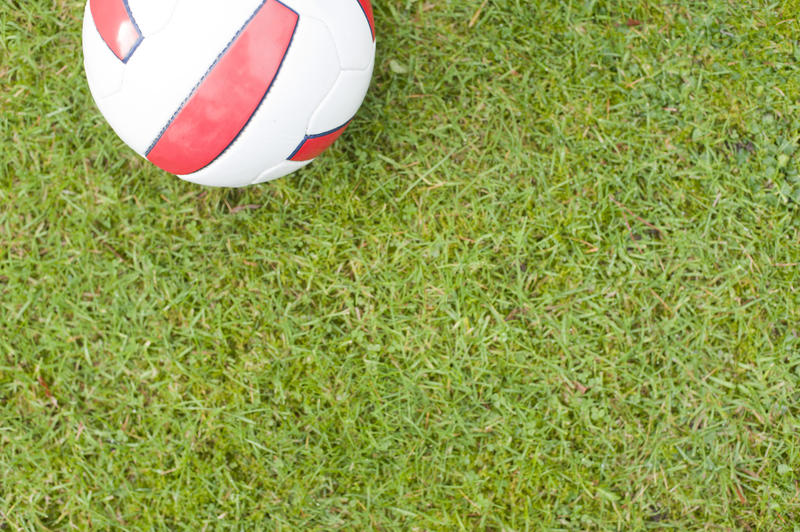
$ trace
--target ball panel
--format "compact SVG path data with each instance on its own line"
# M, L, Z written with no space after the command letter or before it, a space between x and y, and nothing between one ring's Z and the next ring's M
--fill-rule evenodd
M164 29L173 17L178 0L128 0L128 6L136 23L145 37L146 38L155 34Z
M369 24L371 30L373 41L375 40L376 36L374 17L373 8L372 8L370 0L358 0L359 3Z
M342 69L364 69L368 67L374 55L375 51L372 31L367 18L358 0L286 0L287 5L293 8L303 15L314 17L326 24L335 41Z
M334 144L345 131L350 124L349 120L346 124L327 132L313 135L307 135L291 155L289 159L296 162L313 160Z
M340 126L354 117L363 102L371 82L373 66L372 64L365 70L352 70L342 71L334 86L313 114L309 124L308 133L313 134L328 131Z
M107 97L119 91L122 87L123 83L125 66L114 54L102 39L96 29L89 4L87 3L84 16L83 27L83 42L84 64L89 86L93 97L96 101Z
M188 174L198 171L212 162L233 142L250 120L271 86L283 62L294 35L298 19L297 14L276 0L267 0L257 11L189 98L148 153L148 159L161 168L175 174Z
M218 159L198 172L180 177L190 181L219 186L243 186L256 181L266 168L274 168L285 161L303 139L312 113L332 88L340 72L332 38L326 26L313 18L305 17L301 14L294 38L272 87L249 123L238 137Z
M284 161L278 165L262 173L255 181L249 184L258 184L274 180L283 177L304 167L311 163L311 161L298 162L288 161Z
M90 0L89 4L96 29L103 40L117 57L123 62L127 62L130 57L143 39L143 35L133 19L128 7L126 0Z
M231 3L222 10L215 0L194 0L190 2L179 2L170 24L157 34L144 40L125 67L125 80L120 91L96 103L120 137L138 153L144 155L220 55L262 1L258 0L243 0Z

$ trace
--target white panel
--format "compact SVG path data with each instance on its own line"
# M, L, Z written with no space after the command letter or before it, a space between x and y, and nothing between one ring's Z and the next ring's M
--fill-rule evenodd
M311 115L330 91L340 73L331 36L324 25L318 21L301 15L294 38L276 79L257 112L238 138L213 164L189 176L180 176L189 181L219 186L243 186L253 183L268 169L276 167L287 159L304 138Z
M313 115L309 125L307 134L311 135L323 133L338 128L353 118L360 107L367 93L372 77L373 66L372 64L365 70L352 70L342 71L339 78L331 91Z
M325 23L331 32L336 43L342 69L366 69L372 61L375 54L375 48L369 23L358 1L354 0L285 0L285 3L299 12L316 18Z
M97 101L113 94L121 89L124 76L124 65L110 49L102 39L95 26L89 6L87 1L83 24L83 42L84 64L89 85L93 98Z
M274 180L283 177L304 167L310 164L312 161L295 162L293 161L284 161L284 162L274 168L273 168L262 173L252 184L258 184Z
M145 37L150 37L154 35L165 28L172 18L174 14L178 0L128 0L129 8L137 25L140 29Z
M121 91L107 98L99 100L98 104L111 125L121 138L136 151L143 155L168 123L174 114L259 5L261 0L240 0L228 2L222 10L217 0L194 0L179 2L169 25L154 36L145 38L126 66L125 80Z

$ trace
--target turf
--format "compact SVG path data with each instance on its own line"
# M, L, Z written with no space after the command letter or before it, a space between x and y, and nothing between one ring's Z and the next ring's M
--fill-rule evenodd
M94 107L83 79L80 40L82 1L5 0L0 9L0 530L247 530L799 530L800 510L800 167L795 154L800 136L800 1L462 0L375 2L380 54L373 87L356 121L335 148L300 174L245 190L206 190L166 175L142 161L118 140Z

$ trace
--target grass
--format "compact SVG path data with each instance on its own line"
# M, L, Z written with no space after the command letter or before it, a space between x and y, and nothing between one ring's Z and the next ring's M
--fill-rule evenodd
M268 185L242 190L203 190L146 165L117 139L95 109L83 79L80 46L81 1L10 0L0 9L0 530L83 529L468 530L799 530L800 509L800 168L795 155L800 134L800 2L596 0L385 1L375 5L380 40L375 82L360 115L337 146L305 171Z

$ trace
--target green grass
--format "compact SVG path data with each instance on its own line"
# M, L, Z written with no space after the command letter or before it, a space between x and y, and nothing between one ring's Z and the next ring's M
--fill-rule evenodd
M796 156L800 127L800 1L497 0L378 1L375 6L380 40L375 82L359 117L336 147L306 170L283 180L246 190L205 190L160 172L139 159L116 138L91 102L82 73L79 0L9 0L0 8L0 530L82 529L469 530L799 530L800 502L800 170Z

